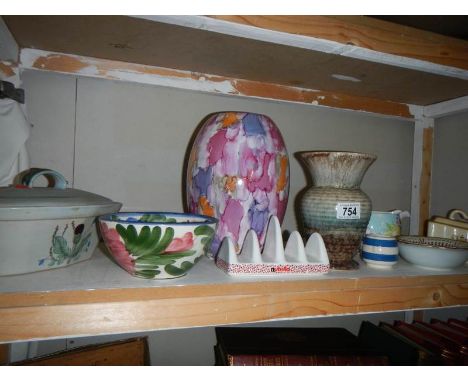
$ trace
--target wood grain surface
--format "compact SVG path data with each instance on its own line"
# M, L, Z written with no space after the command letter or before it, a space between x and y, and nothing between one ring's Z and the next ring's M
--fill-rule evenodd
M458 39L385 21L362 16L316 16L298 15L290 16L272 15L250 16L246 15L238 16L222 15L224 16L209 16L217 19L283 32L319 38L357 46L377 51L421 60L468 70L468 42Z
M431 190L432 168L433 144L433 139L434 131L433 127L424 128L423 135L422 168L420 182L420 198L419 221L419 235L424 235L426 230L428 221L430 218L430 206Z
M220 284L215 287L211 284L169 287L116 289L18 293L4 293L0 295L0 342L33 339L135 332L163 329L231 324L269 320L301 318L320 316L377 312L468 305L468 275L458 274L454 275L349 279L257 282Z

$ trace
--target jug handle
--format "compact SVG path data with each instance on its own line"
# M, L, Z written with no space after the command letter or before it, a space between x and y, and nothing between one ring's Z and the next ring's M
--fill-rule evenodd
M410 213L407 211L398 210L394 210L390 212L393 214L398 214L400 219L407 218L411 217L410 216Z
M411 216L409 211L404 211L400 212L400 219L406 218L410 218L410 216Z
M449 211L448 216L449 219L456 220L458 220L454 218L456 217L454 216L459 215L462 217L462 220L468 220L468 214L466 213L462 210L458 209L454 209L454 210Z

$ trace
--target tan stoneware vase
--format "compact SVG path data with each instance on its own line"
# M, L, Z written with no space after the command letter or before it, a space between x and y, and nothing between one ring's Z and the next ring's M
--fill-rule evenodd
M306 191L299 202L299 212L302 225L301 232L306 240L314 232L320 233L324 240L330 261L331 268L347 270L357 268L359 264L352 259L359 253L362 240L371 215L372 205L370 198L360 189L361 182L368 168L376 159L376 155L353 152L323 151L308 151L298 153L311 175L313 186Z

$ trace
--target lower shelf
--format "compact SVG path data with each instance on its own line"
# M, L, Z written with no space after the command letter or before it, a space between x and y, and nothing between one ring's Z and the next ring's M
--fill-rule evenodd
M5 342L136 332L164 329L228 324L333 315L369 313L468 305L468 267L450 271L430 271L417 268L401 260L392 270L376 270L361 264L360 269L353 271L332 271L328 274L300 276L279 275L273 278L250 277L234 278L227 275L215 266L212 260L204 257L185 277L168 280L145 280L132 277L112 262L100 248L90 260L65 268L23 275L0 277L0 342Z

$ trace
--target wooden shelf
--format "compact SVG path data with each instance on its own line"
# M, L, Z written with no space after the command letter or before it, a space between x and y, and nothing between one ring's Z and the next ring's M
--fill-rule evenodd
M262 277L249 277L237 278L226 275L206 257L185 277L168 280L145 280L132 277L114 263L98 248L92 259L66 268L16 276L0 277L0 342L148 331L162 329L218 325L285 319L457 306L468 304L468 267L452 271L428 271L410 265L402 260L391 270L373 270L362 263L359 271L333 271L326 275Z
M334 17L308 16L155 16L137 17L115 16L2 16L18 47L18 62L0 61L0 76L11 77L25 70L41 70L116 80L131 81L227 95L254 97L363 111L412 119L421 118L427 105L437 106L439 102L464 97L463 107L468 95L468 42L358 16ZM421 270L402 261L391 271L376 271L362 264L360 271L334 272L320 276L282 276L275 278L233 278L224 274L208 259L204 259L186 276L179 279L156 281L135 279L114 264L100 249L91 260L62 269L18 276L0 277L0 342L147 331L161 329L232 324L258 321L445 307L468 305L468 267L449 272ZM414 164L413 171L421 184L420 211L427 212L430 178L431 120L424 120L418 126L423 162L420 169Z
M138 17L118 16L2 16L21 51L20 68L48 70L87 76L138 81L219 93L281 100L372 112L409 118L414 117L410 105L425 106L468 95L468 42L361 16L142 16ZM11 69L3 64L3 73Z

